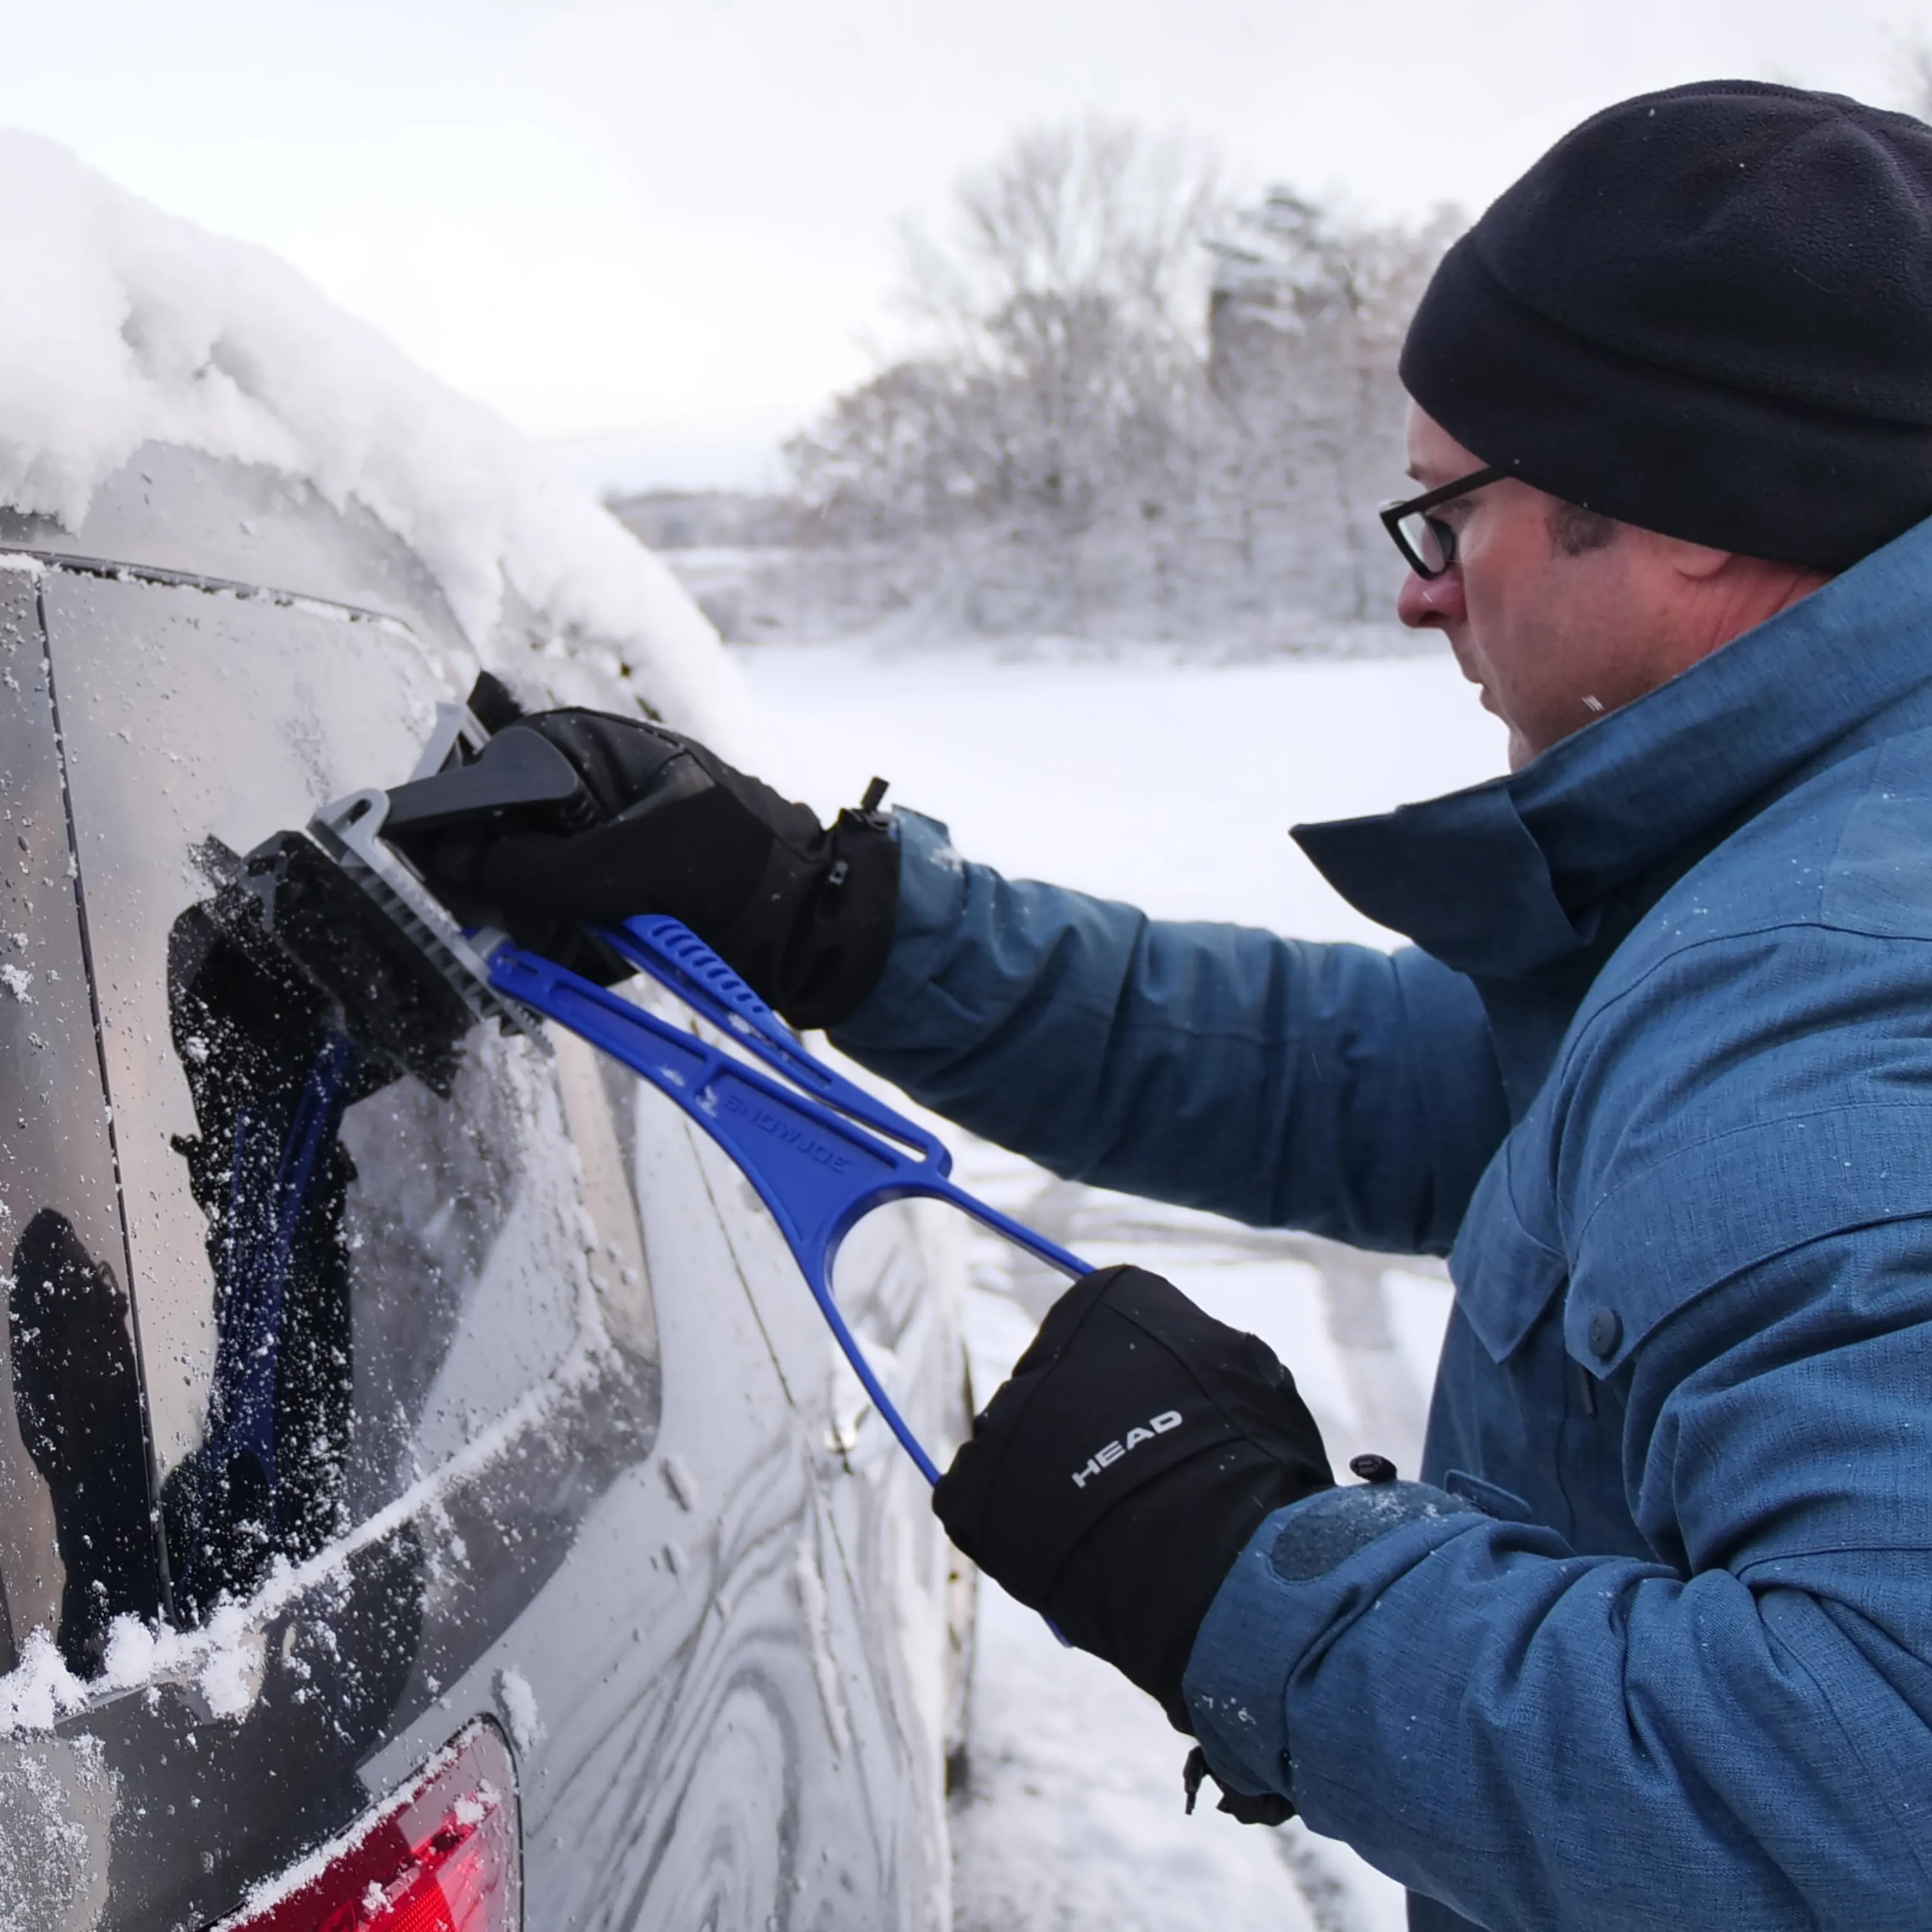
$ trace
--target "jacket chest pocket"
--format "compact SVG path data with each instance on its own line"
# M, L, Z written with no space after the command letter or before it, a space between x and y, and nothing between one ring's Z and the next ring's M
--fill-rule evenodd
M1542 1217L1520 1212L1510 1178L1515 1136L1499 1150L1478 1184L1448 1262L1460 1311L1492 1360L1499 1364L1512 1355L1565 1286L1570 1270L1567 1258L1559 1249L1537 1236L1526 1222Z

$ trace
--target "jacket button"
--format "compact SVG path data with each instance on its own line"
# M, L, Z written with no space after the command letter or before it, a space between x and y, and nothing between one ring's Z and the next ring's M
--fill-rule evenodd
M1606 1359L1616 1353L1622 1337L1623 1324L1616 1310L1601 1306L1592 1315L1586 1335L1589 1348L1599 1359Z
M1377 1485L1394 1481L1398 1474L1396 1466L1389 1459L1378 1454L1369 1453L1356 1456L1351 1460L1349 1467L1352 1473L1366 1484Z

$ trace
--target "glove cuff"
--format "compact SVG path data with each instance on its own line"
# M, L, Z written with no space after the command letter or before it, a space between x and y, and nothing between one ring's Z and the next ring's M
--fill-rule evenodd
M844 809L825 836L824 854L806 914L789 934L786 965L772 1003L791 1024L802 1030L834 1027L858 1010L883 976L896 934L899 895L900 862L898 843L885 814Z

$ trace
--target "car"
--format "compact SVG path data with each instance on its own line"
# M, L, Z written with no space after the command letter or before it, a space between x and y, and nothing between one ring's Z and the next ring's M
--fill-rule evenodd
M526 701L653 704L650 657L622 635L562 634L530 602L506 593L488 637L459 619L433 545L287 465L151 437L97 482L78 518L22 506L0 516L0 1250L10 1280L0 1435L0 1928L88 1932L403 1932L403 1928L942 1927L949 1921L945 1768L961 1737L971 1587L928 1511L924 1486L836 1352L782 1240L741 1174L676 1108L572 1038L473 1026L449 1038L331 1000L252 938L235 907L250 853L346 792L400 782L486 663ZM862 1224L840 1258L839 1300L922 1436L943 1452L966 1428L959 1251L940 1210L898 1203ZM694 617L678 649L716 649Z

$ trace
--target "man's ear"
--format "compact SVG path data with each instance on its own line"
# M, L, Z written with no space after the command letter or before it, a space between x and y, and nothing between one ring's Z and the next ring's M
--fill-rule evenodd
M1732 562L1737 554L1645 530L1641 534L1663 561L1686 580L1702 582L1715 577Z

